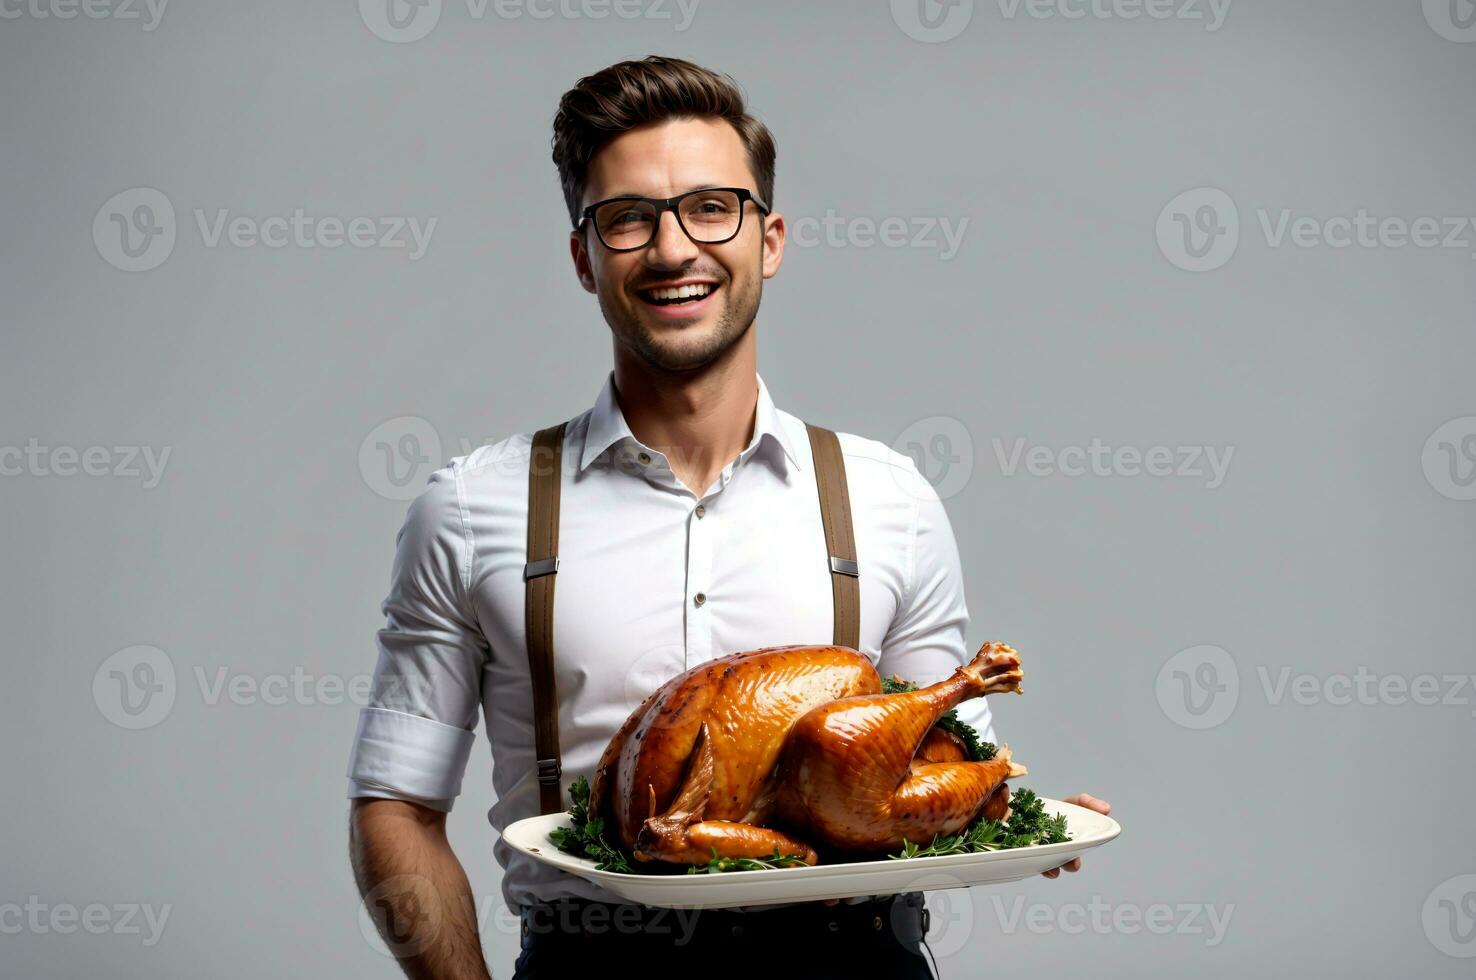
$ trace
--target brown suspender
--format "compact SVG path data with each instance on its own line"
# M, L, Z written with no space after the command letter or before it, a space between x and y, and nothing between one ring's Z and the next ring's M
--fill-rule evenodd
M833 644L853 648L859 647L859 571L856 557L848 489L843 456L837 435L832 431L806 423L815 462L816 477L832 582L834 617Z
M561 773L553 642L554 588L558 566L558 541L562 451L565 423L535 432L530 458L528 505L525 620L528 656L533 693L535 743L541 814L562 812Z
M561 466L565 423L535 432L529 470L527 563L524 568L527 649L533 690L536 759L541 814L563 811L553 640L554 585L557 571ZM859 646L859 581L846 473L838 438L833 431L806 423L814 457L818 492L832 583L834 611L833 644L855 648Z

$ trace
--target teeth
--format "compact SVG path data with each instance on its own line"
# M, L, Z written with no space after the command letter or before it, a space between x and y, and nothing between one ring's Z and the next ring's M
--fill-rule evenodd
M668 288L648 290L647 294L656 300L671 300L707 296L713 289L712 284L691 284L675 288Z

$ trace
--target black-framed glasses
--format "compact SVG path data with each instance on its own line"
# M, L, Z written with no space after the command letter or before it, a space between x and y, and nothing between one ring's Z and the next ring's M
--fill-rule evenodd
M597 202L584 209L578 229L591 222L601 242L608 249L615 252L631 251L645 247L655 238L662 214L669 209L676 215L679 225L691 240L699 244L719 244L732 240L741 230L746 201L752 200L761 213L768 214L771 208L760 198L744 187L701 188L665 199L628 195Z

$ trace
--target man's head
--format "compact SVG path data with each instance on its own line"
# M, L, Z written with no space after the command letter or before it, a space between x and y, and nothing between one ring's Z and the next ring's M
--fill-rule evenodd
M553 150L572 224L571 255L582 285L596 296L618 343L649 366L669 372L698 369L720 357L748 332L759 306L763 280L775 274L782 258L785 230L782 215L764 212L755 200L742 201L737 233L728 241L710 245L690 238L673 210L659 212L654 236L645 246L617 252L607 245L584 210L594 203L627 196L667 199L701 188L742 188L772 209L775 151L769 129L745 112L744 97L732 80L683 60L653 56L640 61L621 62L583 79L562 97L554 122ZM705 286L710 294L664 302L649 290L683 284ZM715 238L698 228L697 215L718 205L691 198L682 210L697 239ZM614 214L629 227L649 226L650 210Z

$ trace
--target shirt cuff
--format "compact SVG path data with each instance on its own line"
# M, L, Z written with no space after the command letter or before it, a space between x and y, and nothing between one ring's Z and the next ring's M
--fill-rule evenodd
M384 708L364 707L360 713L358 728L348 768L348 797L407 798L449 811L451 800L460 793L463 774L475 736L474 732L429 719Z

